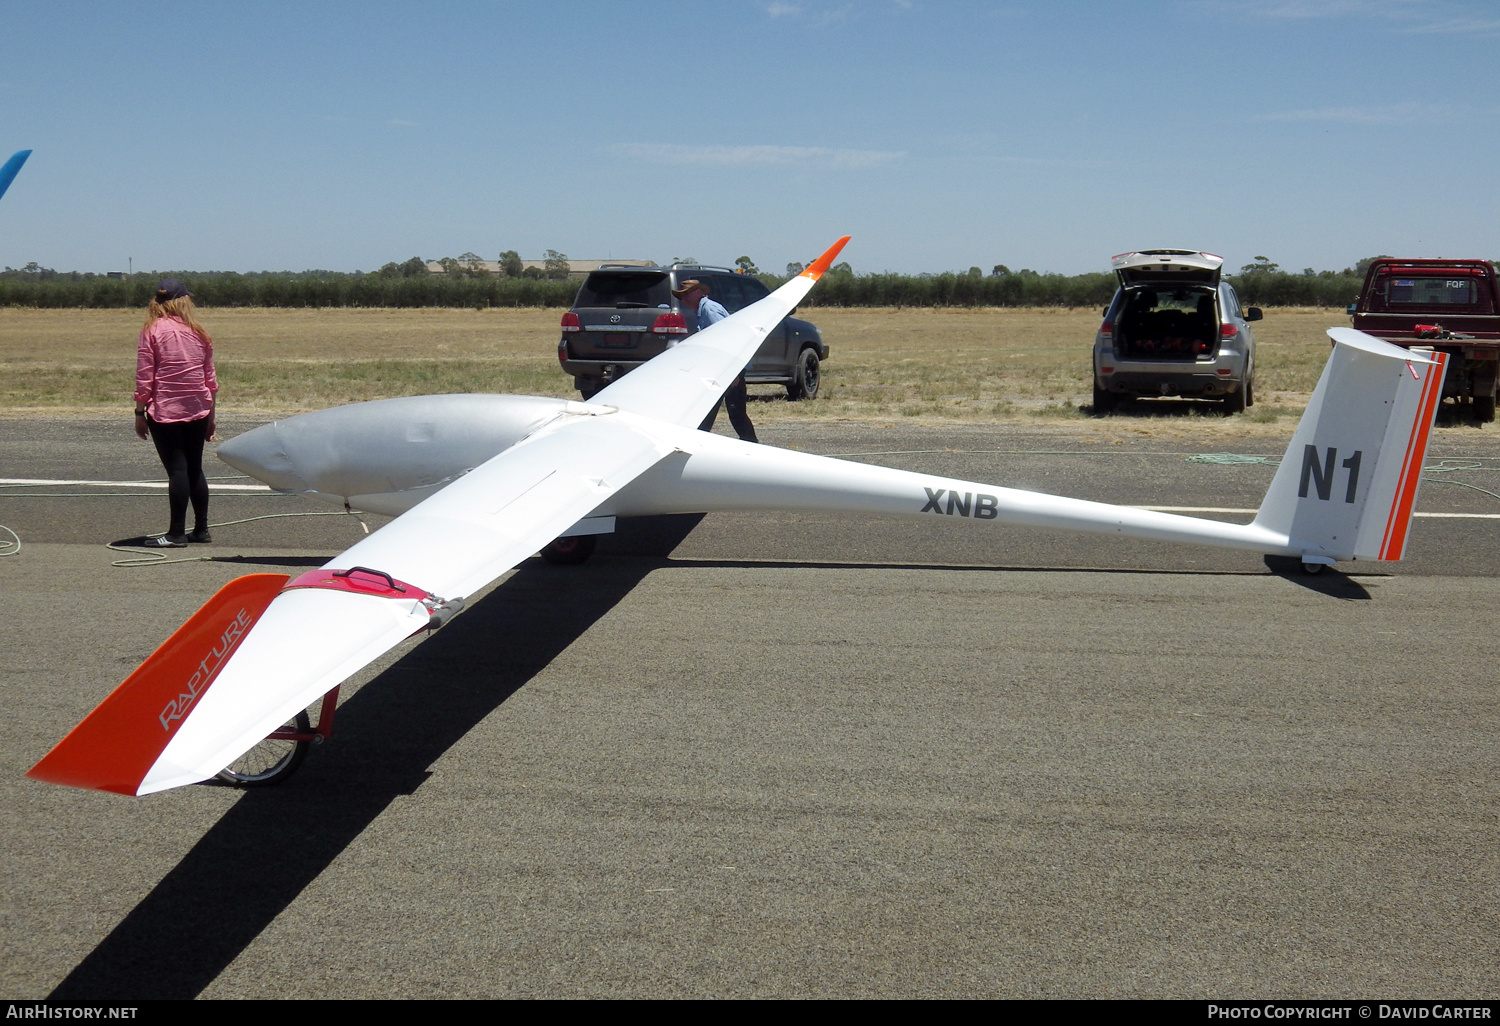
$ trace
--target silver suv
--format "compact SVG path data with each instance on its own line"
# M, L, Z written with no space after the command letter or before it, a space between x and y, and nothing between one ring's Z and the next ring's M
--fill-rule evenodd
M1096 335L1093 353L1093 410L1098 415L1112 410L1120 400L1140 396L1181 396L1220 400L1226 413L1238 413L1254 403L1255 341L1248 323L1262 319L1259 308L1242 309L1233 287L1219 279L1223 258L1204 252L1162 249L1125 253L1111 259L1120 284Z
M590 273L580 288L571 309L562 316L558 356L562 370L570 375L585 400L614 380L687 337L695 327L696 311L685 311L673 291L683 281L695 279L706 285L710 296L732 314L770 294L766 286L757 279L726 268L674 263L671 267L604 266ZM770 333L745 370L746 384L784 384L790 399L816 398L820 383L820 364L830 353L814 324L788 316Z

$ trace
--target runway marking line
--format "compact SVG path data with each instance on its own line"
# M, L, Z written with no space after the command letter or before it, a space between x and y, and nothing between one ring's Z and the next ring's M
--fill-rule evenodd
M1149 511L1184 513L1209 513L1253 515L1259 511L1254 509L1211 507L1159 506L1137 505L1126 507ZM1484 519L1500 519L1500 513L1425 512L1419 511L1412 515L1421 518Z
M78 486L101 487L131 487L151 489L164 489L168 487L167 482L147 481L94 480L72 479L16 479L0 478L0 486ZM271 487L261 484L227 484L210 482L210 490L252 492L272 492Z

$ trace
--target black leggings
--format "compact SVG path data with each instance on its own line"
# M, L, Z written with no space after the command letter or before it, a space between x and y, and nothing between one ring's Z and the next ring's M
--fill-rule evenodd
M209 490L202 466L202 458L210 417L188 422L159 423L148 417L148 429L169 479L170 526L167 533L173 536L185 535L185 514L190 499L194 510L195 532L207 530Z

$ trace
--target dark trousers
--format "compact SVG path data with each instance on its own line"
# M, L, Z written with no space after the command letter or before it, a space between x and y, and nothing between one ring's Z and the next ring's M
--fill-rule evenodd
M711 431L717 417L720 404L726 407L731 424L740 439L749 442L758 442L754 427L748 416L747 409L747 390L743 375L740 375L729 388L700 426L700 430Z
M160 423L148 418L148 430L169 478L170 536L185 535L185 515L190 500L194 511L195 532L208 529L208 512L209 490L202 466L202 456L207 434L209 417L189 422Z

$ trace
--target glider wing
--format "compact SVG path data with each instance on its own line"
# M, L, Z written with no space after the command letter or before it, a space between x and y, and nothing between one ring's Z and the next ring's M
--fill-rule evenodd
M684 427L696 427L716 405L735 378L739 376L770 332L791 313L830 266L848 241L847 235L834 244L813 264L765 298L696 333L685 342L657 356L595 394L589 402L606 405Z
M0 197L2 197L26 160L31 155L32 150L24 150L16 153L0 168Z
M262 580L244 596L221 593L28 774L51 782L142 795L209 778L323 694L415 632L442 623L471 595L525 559L674 450L640 418L574 402L552 422L457 480L320 569L286 582Z

